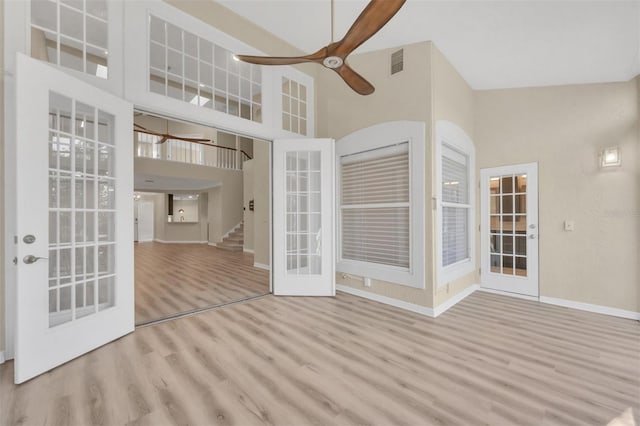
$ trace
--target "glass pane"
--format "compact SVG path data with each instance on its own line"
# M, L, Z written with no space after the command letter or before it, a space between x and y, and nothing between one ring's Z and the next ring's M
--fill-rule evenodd
M107 19L107 4L106 0L85 0L86 4L86 12L91 15L105 20Z
M502 203L503 213L504 213L508 214L513 213L513 206L514 196L512 195L503 195L502 198Z
M493 214L499 214L501 213L500 202L500 197L498 196L490 196L490 213Z
M150 16L150 39L163 45L166 43L165 36L165 22L159 19L154 16Z
M99 123L98 128L98 141L112 145L114 144L113 137L113 128L115 120L114 116L110 114L103 111L99 111L98 116Z
M526 241L526 236L516 236L515 239L515 254L519 255L526 256L527 252L526 253L527 244L526 246L527 239Z
M115 209L115 182L112 180L102 180L98 182L98 209Z
M515 260L515 266L516 270L515 271L516 275L521 276L527 276L527 259L524 257L516 257Z
M115 241L115 212L98 212L98 241Z
M509 235L504 235L506 236L502 236L502 241L503 253L508 254L513 254L513 236Z
M57 32L57 4L48 0L31 0L31 21L32 25L36 25L44 29L48 29L54 32Z
M80 41L84 39L83 34L83 17L82 13L67 7L60 5L60 33Z
M490 188L490 194L499 194L500 192L500 178L496 177L491 177L490 180L489 184Z
M490 237L490 249L491 253L501 253L501 239L499 235L492 234Z
M94 46L102 48L106 50L108 47L108 38L107 23L103 21L87 16L86 15L87 35L86 41Z
M99 305L98 307L99 311L106 309L114 305L114 297L115 277L106 277L98 280L98 301Z
M99 144L98 147L98 176L115 177L115 167L114 162L115 158L115 149L110 146Z
M163 71L166 69L166 60L165 56L166 50L164 46L151 42L150 47L150 66Z
M500 255L491 255L491 261L490 259L491 265L491 272L497 273L501 273L501 268Z
M114 274L115 270L115 244L104 245L98 246L97 252L98 254L98 275L107 275Z
M526 207L526 195L516 195L515 198L515 212L518 213L525 213L527 212Z
M503 256L502 258L503 270L503 274L513 275L514 271L513 270L513 256Z
M502 193L505 194L513 193L513 176L505 176L507 177L502 177Z
M168 46L178 51L179 52L183 52L182 37L182 30L178 27L170 23L166 23L167 38L167 42Z
M200 48L199 53L199 57L201 61L204 61L210 64L213 62L213 44L210 42L199 37L199 44Z
M514 230L513 225L513 216L502 216L501 218L502 232L505 234L513 234Z
M526 191L527 176L528 175L524 174L515 177L516 185L516 192L521 193L525 193Z

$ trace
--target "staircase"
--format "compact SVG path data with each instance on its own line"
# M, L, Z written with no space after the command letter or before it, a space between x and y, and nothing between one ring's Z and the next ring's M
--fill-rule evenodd
M226 251L235 252L242 252L243 250L244 237L243 230L243 222L241 222L240 225L230 232L228 236L224 238L222 242L216 244L216 247Z

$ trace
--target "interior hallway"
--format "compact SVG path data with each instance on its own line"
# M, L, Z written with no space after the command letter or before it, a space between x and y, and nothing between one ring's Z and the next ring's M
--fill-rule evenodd
M227 251L204 244L167 244L155 242L135 243L135 317L136 325L159 319L178 313L227 303L263 294L269 293L269 271L253 267L254 256L248 253Z

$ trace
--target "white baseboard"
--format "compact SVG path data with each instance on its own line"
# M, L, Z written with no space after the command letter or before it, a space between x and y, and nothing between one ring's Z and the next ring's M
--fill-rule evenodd
M271 266L260 263L255 262L253 266L257 268L266 270L270 270L270 267Z
M433 308L434 317L437 317L470 295L476 291L480 288L479 284L473 284L449 299L443 303Z
M252 249L247 249L243 248L243 252L253 254L255 254L255 251Z
M371 300L396 307L416 313L430 317L435 317L433 309L419 305L384 296L347 286L336 284L336 289L340 291Z
M502 291L488 288L480 286L479 291L495 294L512 297L531 301L539 301L539 298L535 296L524 295L516 293Z
M544 296L540 296L540 302L560 306L596 313L640 321L640 312L629 311L610 307L579 302L563 299L548 297Z
M4 351L0 351L0 364L2 364L6 361L5 357L5 353Z
M169 241L157 239L153 241L165 244L206 244L209 242L207 241Z

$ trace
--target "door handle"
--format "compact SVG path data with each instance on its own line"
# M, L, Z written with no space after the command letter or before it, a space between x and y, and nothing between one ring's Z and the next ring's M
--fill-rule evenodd
M530 234L529 237L529 239L535 239L536 237L536 235L534 234Z
M32 255L28 255L23 258L23 262L26 264L32 264L36 262L41 259L45 260L48 259L44 257L40 257Z

